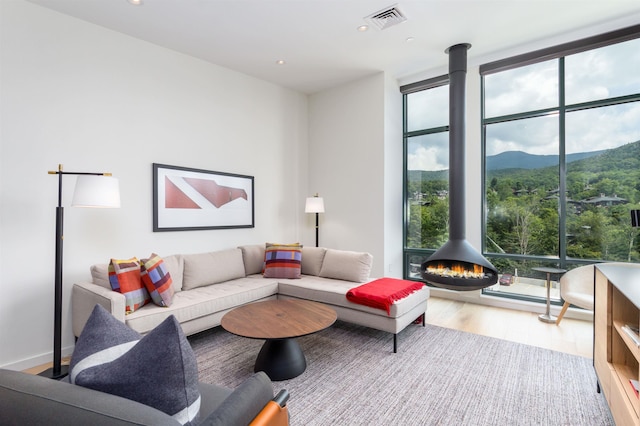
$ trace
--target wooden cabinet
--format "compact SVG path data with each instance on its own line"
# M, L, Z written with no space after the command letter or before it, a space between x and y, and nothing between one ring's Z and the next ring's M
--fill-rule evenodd
M632 425L640 425L640 400L633 388L631 381L640 381L640 375L640 303L640 264L630 264L612 263L596 265L595 272L594 356L594 364L600 388L604 394L617 426Z

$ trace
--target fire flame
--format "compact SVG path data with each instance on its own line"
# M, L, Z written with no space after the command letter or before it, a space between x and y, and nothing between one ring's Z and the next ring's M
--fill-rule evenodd
M436 275L443 277L477 279L485 278L485 275L483 266L476 264L472 264L472 269L468 269L462 264L455 264L448 267L440 262L437 266L429 266L425 269L429 274Z

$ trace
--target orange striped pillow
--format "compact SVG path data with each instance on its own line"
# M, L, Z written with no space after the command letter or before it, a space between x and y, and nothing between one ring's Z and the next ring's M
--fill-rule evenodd
M301 269L302 245L298 243L292 244L279 244L265 243L265 263L264 278L287 278L294 279L301 278Z
M133 258L124 260L111 259L108 269L109 280L112 290L120 293L125 296L125 313L130 314L150 301L150 297L148 292L142 283L140 275L140 264L137 258Z
M140 260L140 273L142 282L149 293L154 304L163 307L167 307L171 305L174 293L172 285L172 278L165 265L162 258L153 252L149 258Z

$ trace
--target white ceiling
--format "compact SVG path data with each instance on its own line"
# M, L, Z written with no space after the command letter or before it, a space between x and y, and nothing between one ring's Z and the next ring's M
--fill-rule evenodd
M403 83L412 82L427 70L446 70L447 56L443 50L454 44L466 42L473 44L467 55L472 65L548 46L551 40L556 44L640 23L640 0L396 0L318 0L144 0L143 6L133 6L126 0L28 0L34 3L230 69L306 93L313 93L383 70ZM356 27L365 24L364 17L394 5L407 16L407 21L383 30L372 27L366 32L358 32ZM275 64L280 59L286 60L285 66Z

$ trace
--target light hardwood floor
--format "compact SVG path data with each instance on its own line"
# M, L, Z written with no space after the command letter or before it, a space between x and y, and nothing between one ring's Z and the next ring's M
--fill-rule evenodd
M538 314L534 313L481 305L441 298L430 297L426 314L426 323L439 326L536 346L585 357L592 358L593 344L593 322L564 318L559 325L544 323L538 320Z
M430 324L536 346L585 357L592 358L593 336L593 322L564 318L559 326L544 323L538 320L538 314L527 312L457 301L443 298L430 297L426 316L426 323ZM31 368L25 371L35 374L48 368L51 364ZM62 363L68 363L68 359L64 359Z

